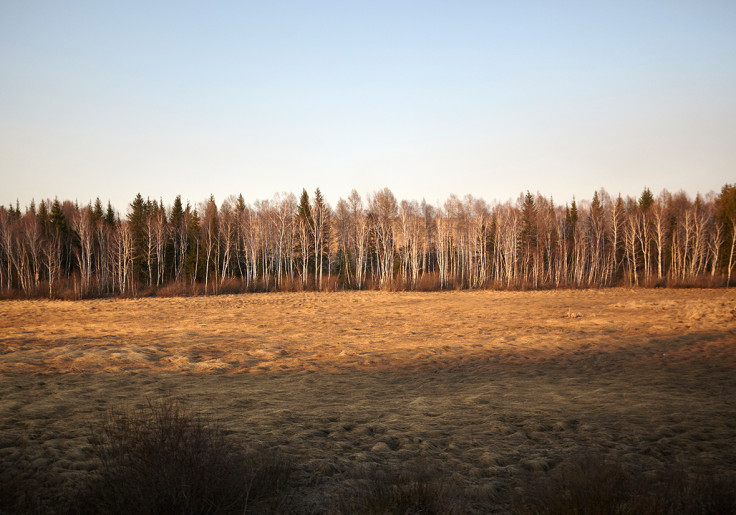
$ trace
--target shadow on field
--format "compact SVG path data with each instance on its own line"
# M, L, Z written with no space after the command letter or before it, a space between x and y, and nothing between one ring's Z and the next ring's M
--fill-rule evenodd
M280 452L261 446L245 449L230 442L227 432L202 417L192 414L174 400L150 402L145 410L112 412L93 430L90 440L98 469L90 473L83 490L62 492L61 498L52 498L44 488L59 481L39 475L22 458L11 462L3 459L0 480L0 513L193 514L230 513L339 513L422 514L428 513L597 514L645 513L654 515L684 513L736 514L736 475L711 471L647 470L591 452L573 452L548 470L529 470L506 489L482 496L466 490L462 477L440 460L420 457L409 463L367 467L356 464L338 493L315 504L305 502L307 490L320 482L319 476L303 484L291 473L301 465L288 454L288 448ZM300 467L309 474L309 466Z

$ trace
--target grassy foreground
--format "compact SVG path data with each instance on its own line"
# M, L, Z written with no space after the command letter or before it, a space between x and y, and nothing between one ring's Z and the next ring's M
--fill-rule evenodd
M267 294L216 297L68 302L18 301L0 303L0 510L7 512L81 511L80 505L115 513L116 501L101 494L107 484L137 484L142 478L172 475L154 472L171 465L165 455L148 462L139 456L150 434L178 434L187 449L205 448L173 468L203 470L202 456L209 455L225 473L219 498L208 490L178 512L274 511L311 513L544 512L628 513L732 512L736 445L736 292L725 290L612 290L586 291L401 293ZM134 511L166 512L143 495ZM253 489L265 477L269 488ZM169 448L155 439L152 448Z

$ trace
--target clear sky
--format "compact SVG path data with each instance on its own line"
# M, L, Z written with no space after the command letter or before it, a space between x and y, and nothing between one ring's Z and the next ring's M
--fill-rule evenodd
M363 195L388 186L399 199L442 201L451 193L504 201L530 189L561 202L590 197L601 186L613 194L638 195L644 187L705 193L736 181L736 3L732 0L578 2L414 1L281 1L141 2L0 0L0 204L46 198L111 201L123 214L137 192L170 204L178 193L195 204L213 194L219 204L227 195L242 193L249 203L278 193L320 189L332 205L355 188Z

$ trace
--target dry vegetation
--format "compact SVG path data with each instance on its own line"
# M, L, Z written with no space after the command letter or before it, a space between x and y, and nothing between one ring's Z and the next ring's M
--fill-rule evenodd
M701 510L715 512L734 509L732 489L736 457L736 290L612 290L591 291L395 293L281 293L189 298L77 301L9 301L0 303L0 512L55 511L78 509L91 481L106 477L113 440L101 443L100 432L133 442L110 413L137 413L182 405L192 417L180 417L175 409L173 421L203 421L204 445L226 450L236 477L249 477L239 456L257 461L278 451L282 487L254 509L312 513L365 512L539 512L579 503L587 513L607 505L662 513ZM214 505L213 511L234 511L243 494L237 491L232 504ZM623 497L589 495L600 490L631 492ZM139 419L131 425L136 435L145 434ZM667 506L656 503L664 497L673 499Z

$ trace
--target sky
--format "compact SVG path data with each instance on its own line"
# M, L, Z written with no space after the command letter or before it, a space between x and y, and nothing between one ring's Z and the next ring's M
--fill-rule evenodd
M699 0L590 2L402 1L284 1L140 2L0 0L0 204L59 197L84 204L99 197L124 213L137 193L171 204L176 194L195 205L213 194L218 204L229 195L242 194L247 202L319 188L332 206L355 189L364 196L388 186L397 198L441 203L452 193L501 203L528 190L561 202L591 198L595 189L635 196L645 188L704 194L736 181L736 2Z

